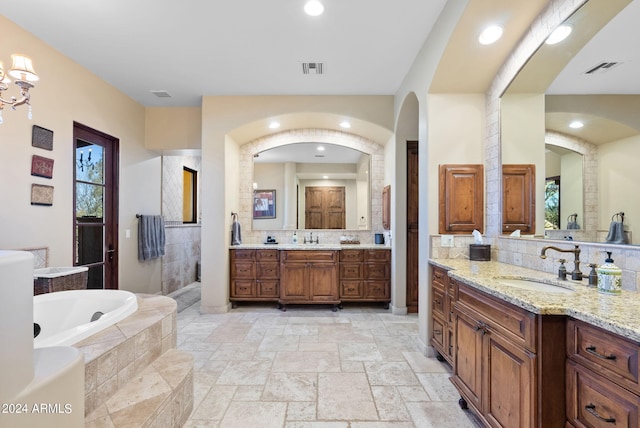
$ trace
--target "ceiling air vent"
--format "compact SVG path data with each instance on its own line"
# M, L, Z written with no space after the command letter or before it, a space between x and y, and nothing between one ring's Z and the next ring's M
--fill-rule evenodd
M613 68L623 63L619 62L602 62L587 70L584 74L589 75L596 74L600 74L610 70Z
M304 62L306 63L302 63L302 68L303 74L308 75L313 74L318 75L322 75L324 72L324 63L320 62Z
M162 98L171 98L172 96L171 94L166 91L162 90L151 90L150 92L157 97Z

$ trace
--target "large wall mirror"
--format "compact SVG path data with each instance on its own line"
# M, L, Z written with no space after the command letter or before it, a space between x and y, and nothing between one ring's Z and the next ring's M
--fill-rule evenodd
M640 1L622 0L590 0L565 22L571 32L563 42L542 45L518 74L501 99L501 133L502 163L534 163L538 172L536 176L536 234L555 239L570 239L593 242L605 242L612 222L621 220L616 214L624 212L624 231L629 244L640 244L640 199L633 196L633 190L640 179L640 81L640 51L634 45L640 34L637 19L640 15Z
M371 160L370 155L348 147L324 143L305 142L279 146L254 154L253 161L253 176L254 204L262 203L261 195L274 195L275 215L269 218L254 215L252 223L253 230L331 229L369 230L371 214L371 182L370 178Z

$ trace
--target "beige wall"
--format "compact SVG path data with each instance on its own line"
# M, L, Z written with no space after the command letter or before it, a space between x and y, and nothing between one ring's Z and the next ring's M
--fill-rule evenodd
M431 94L428 98L429 125L428 142L429 169L428 174L429 181L428 194L431 202L428 206L430 219L428 230L429 234L438 234L439 210L439 164L483 164L483 155L482 142L484 127L484 108L485 100L483 94Z
M50 266L67 266L73 263L72 227L73 223L73 121L79 122L120 139L120 164L119 263L121 288L138 292L154 293L160 291L160 260L141 263L137 261L137 226L136 213L160 213L160 157L144 148L145 124L144 108L94 75L1 16L2 40L0 47L0 58L6 65L12 53L22 53L31 57L40 80L32 91L33 121L27 120L25 106L16 111L7 108L3 109L4 124L0 126L0 173L3 184L0 188L0 248L15 249L46 246L50 248ZM30 187L32 182L54 186L54 203L52 207L30 206ZM54 131L53 152L31 147L31 127L35 124ZM31 157L35 154L54 159L53 180L30 176ZM17 95L12 87L4 96ZM129 228L131 237L127 239L124 232Z
M201 145L202 114L201 107L164 108L155 107L151 108L146 108L145 145L148 149L163 151L181 150L188 149L200 149Z

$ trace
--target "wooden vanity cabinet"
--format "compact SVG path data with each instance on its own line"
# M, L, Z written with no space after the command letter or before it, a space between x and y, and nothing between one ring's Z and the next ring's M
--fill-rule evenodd
M330 250L326 251L314 250L286 250L281 252L280 269L280 292L278 301L282 309L286 310L286 304L334 304L333 310L337 311L337 306L340 302L338 287L339 278L338 263L338 251Z
M240 301L277 301L279 296L279 250L264 250L240 249L230 251L230 300L235 308L235 302Z
M385 302L387 309L390 299L391 251L386 249L364 250L349 250L340 250L340 291L339 295L341 302Z
M564 347L566 336L566 317L537 315L480 291L463 283L458 283L457 298L453 303L455 352L454 363L454 375L451 380L462 396L460 403L462 407L470 406L487 427L536 427L543 428L564 427L566 422L564 396L565 360Z
M568 426L579 427L640 427L640 385L639 380L640 364L639 360L640 344L581 321L570 319L567 325L567 364L566 401Z
M457 284L455 280L447 276L447 270L431 265L431 293L432 315L432 329L430 343L438 353L438 359L441 361L446 361L453 366L454 362L455 335L453 311L453 303L455 302L457 290Z

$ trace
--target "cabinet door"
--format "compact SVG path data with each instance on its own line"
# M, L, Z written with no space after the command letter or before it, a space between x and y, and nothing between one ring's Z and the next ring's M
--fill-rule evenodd
M467 234L476 229L482 232L484 227L484 168L482 164L472 165L440 165L439 190L439 234Z
M455 375L452 379L453 382L463 394L469 405L475 407L478 411L482 411L482 380L483 337L478 328L478 321L464 314L456 313L455 318L455 334L456 340Z
M535 165L531 164L525 164L523 165L503 165L502 179L503 183L503 232L512 232L517 229L524 233L535 233Z
M333 263L310 263L308 268L309 288L310 298L315 301L334 301L338 299L338 273L337 266Z
M484 411L485 418L495 427L516 427L523 428L536 426L535 422L537 418L534 411L535 385L535 369L536 355L513 344L501 336L488 330L482 330L485 342L486 354L483 360L486 364L486 369L483 370L485 392Z
M282 263L281 268L280 297L284 300L288 299L295 300L307 300L309 297L309 289L307 285L308 280L307 263Z

